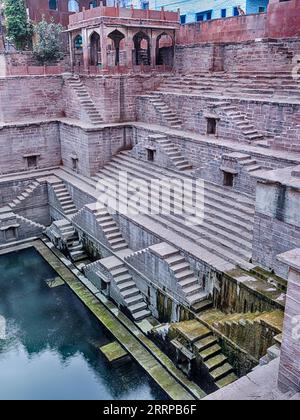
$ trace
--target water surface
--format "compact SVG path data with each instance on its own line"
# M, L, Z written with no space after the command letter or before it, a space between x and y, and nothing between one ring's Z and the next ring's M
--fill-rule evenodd
M109 400L120 399L124 400L131 399L141 400L146 399L165 399L165 395L160 389L134 361L118 364L109 364L97 348L114 340L111 336L66 285L50 288L45 281L58 276L34 248L29 249L0 256L0 399L104 399Z

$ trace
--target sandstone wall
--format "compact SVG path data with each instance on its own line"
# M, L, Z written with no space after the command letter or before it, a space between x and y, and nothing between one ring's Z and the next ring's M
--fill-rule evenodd
M300 128L298 122L300 119L300 105L295 105L282 103L278 104L267 100L263 101L259 100L239 100L231 99L228 104L235 106L237 110L244 115L245 120L254 126L260 133L268 138L273 147L298 152L300 151ZM244 143L247 139L235 121L228 116L222 109L222 107L216 108L212 107L213 99L208 103L208 99L193 95L177 95L164 93L162 98L181 120L183 129L193 131L200 134L206 135L207 131L207 116L213 114L218 118L217 135L219 137ZM164 120L162 114L158 113L153 105L146 96L142 96L137 99L137 116L139 121L162 125L167 125Z
M13 125L0 127L0 145L1 149L0 162L0 173L11 173L28 170L27 155L37 155L37 168L46 168L60 165L61 161L59 130L58 122L47 123L26 125Z
M218 139L214 138L209 139L207 138L199 139L192 136L183 136L172 134L167 134L167 138L179 148L181 154L193 165L195 175L206 180L223 186L224 177L221 168L224 156L237 151L229 143L226 147L226 142L218 143ZM263 149L249 152L245 149L241 148L239 152L247 154L265 169L276 169L296 165L297 163L278 156L275 157L270 154L266 154ZM234 183L234 189L240 192L252 195L255 195L256 179L242 166L237 166L238 173ZM146 128L135 127L133 137L135 145L133 152L138 159L147 160L146 147L148 143L148 136L154 133ZM167 166L167 162L159 159L155 162L163 167Z
M286 279L288 267L277 260L277 255L283 253L292 249L300 247L300 223L299 212L300 194L299 190L285 185L280 182L267 182L259 180L257 187L256 198L256 212L254 222L253 255L253 262L259 264L263 267L269 270L274 270L276 274ZM283 173L278 171L279 174Z
M131 149L132 141L131 129L128 127L109 127L101 129L85 129L67 124L60 124L61 153L63 165L69 169L73 169L73 165L72 158L78 158L78 173L87 176L93 176L106 164L110 161L112 157L122 150Z
M0 81L0 121L8 122L15 121L16 122L39 118L50 118L63 116L64 104L64 99L62 96L62 78L59 76L27 76L25 77L1 78Z

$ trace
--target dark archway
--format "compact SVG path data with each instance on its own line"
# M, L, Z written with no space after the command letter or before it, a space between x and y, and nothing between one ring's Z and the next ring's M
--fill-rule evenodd
M157 37L156 46L156 65L165 65L171 67L173 67L174 59L174 42L172 37L166 33L162 33Z
M124 34L117 30L115 30L108 35L108 36L113 42L115 53L115 66L119 65L120 61L120 45L121 41L125 38Z
M141 32L136 33L133 38L134 48L134 61L135 65L150 65L151 63L151 53L150 40L149 36L144 33L145 32L139 31Z
M58 10L57 0L49 0L49 10L56 10L54 11Z
M90 65L92 66L96 66L101 63L101 55L100 38L99 34L95 32L94 31L90 37Z
M83 65L83 40L81 35L79 34L74 38L73 42L74 60L74 62L75 66L79 66Z

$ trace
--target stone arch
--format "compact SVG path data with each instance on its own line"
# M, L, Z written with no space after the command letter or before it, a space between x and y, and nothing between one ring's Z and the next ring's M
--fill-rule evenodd
M134 48L134 59L133 61L135 65L150 65L151 63L151 44L150 39L148 35L142 31L140 31L135 34L133 38Z
M101 52L100 39L100 35L96 32L94 31L90 36L89 41L90 39L90 65L92 66L96 66L101 63Z
M125 35L117 29L108 34L108 38L109 38L112 40L114 48L115 54L115 58L114 63L116 66L119 65L120 61L120 44L123 39L125 39Z
M80 11L79 2L76 0L69 0L68 3L68 11L71 12L78 13Z
M89 9L95 8L99 5L97 5L97 0L93 0L89 2Z
M157 37L156 44L156 65L166 65L172 67L173 67L174 61L174 41L173 37L169 34L165 32L163 32Z
M48 5L49 3L49 10L58 10L58 6L57 2L58 4L57 0L49 0Z
M83 39L81 34L77 34L73 39L73 49L72 47L73 52L74 62L75 66L79 66L83 65Z

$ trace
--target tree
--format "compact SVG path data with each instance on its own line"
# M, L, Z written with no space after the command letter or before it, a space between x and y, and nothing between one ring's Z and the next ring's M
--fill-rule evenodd
M13 43L18 50L23 50L27 48L31 45L32 31L32 25L28 18L25 4L24 0L4 0L4 11L5 17L6 35L9 40Z
M54 62L63 57L63 48L62 44L61 35L63 29L62 25L56 23L52 20L48 23L43 16L42 20L34 26L34 31L36 38L34 43L33 52L35 57L40 63L44 64Z

